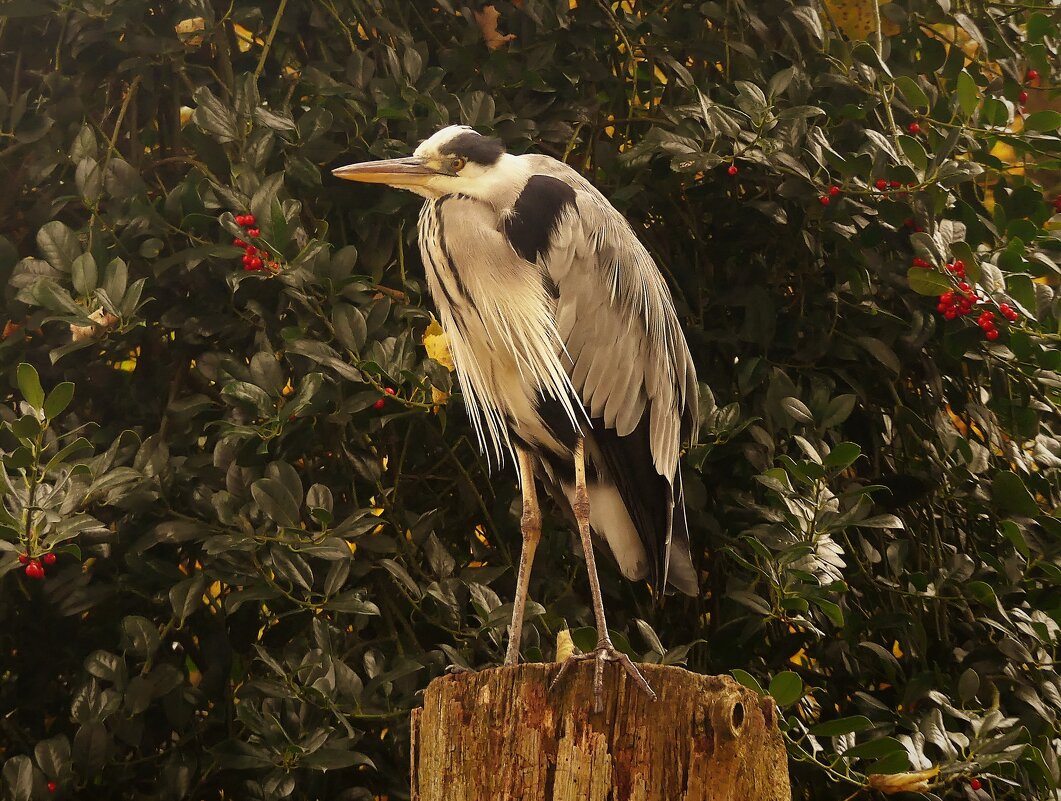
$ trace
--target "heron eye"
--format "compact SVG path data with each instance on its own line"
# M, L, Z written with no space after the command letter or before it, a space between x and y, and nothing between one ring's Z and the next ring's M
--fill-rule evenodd
M459 172L466 164L466 159L461 157L455 157L451 160L450 165L453 172Z

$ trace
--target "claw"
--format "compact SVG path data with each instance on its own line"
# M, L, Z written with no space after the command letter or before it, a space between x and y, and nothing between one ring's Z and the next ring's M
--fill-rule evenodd
M646 693L654 702L657 698L656 694L642 674L628 656L618 651L610 640L606 638L598 642L597 646L588 653L572 655L562 662L559 672L550 684L550 691L554 689L574 663L590 660L594 661L593 693L594 697L593 712L598 713L603 712L603 670L606 662L616 662L642 691Z

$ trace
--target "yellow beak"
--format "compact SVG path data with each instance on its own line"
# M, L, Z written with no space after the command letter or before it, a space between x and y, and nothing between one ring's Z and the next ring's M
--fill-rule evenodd
M421 185L430 177L440 174L428 165L425 160L415 156L411 157L366 162L344 166L333 170L332 174L340 179L371 183L381 183L393 186Z

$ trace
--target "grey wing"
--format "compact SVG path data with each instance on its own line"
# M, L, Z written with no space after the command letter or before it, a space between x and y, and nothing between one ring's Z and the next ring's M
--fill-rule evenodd
M548 157L533 157L535 171L555 177L574 189L574 202L558 216L549 247L538 260L556 289L556 319L572 381L593 424L594 453L616 485L654 565L653 578L667 575L669 557L674 570L674 545L684 552L676 555L688 563L688 543L678 462L682 439L695 438L698 400L695 371L668 287L653 260L625 220L592 185L567 166ZM686 591L696 584L683 563L684 576L671 575L671 583Z

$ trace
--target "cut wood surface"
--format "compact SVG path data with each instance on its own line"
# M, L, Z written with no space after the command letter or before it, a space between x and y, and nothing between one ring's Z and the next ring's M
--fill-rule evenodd
M555 690L548 687L560 667L556 663L521 665L437 678L426 689L423 708L412 713L412 801L705 801L787 801L791 798L785 749L776 722L772 699L762 699L727 676L701 676L676 667L640 666L659 698L654 702L612 664L606 669L604 712L592 714L592 663L575 664Z

